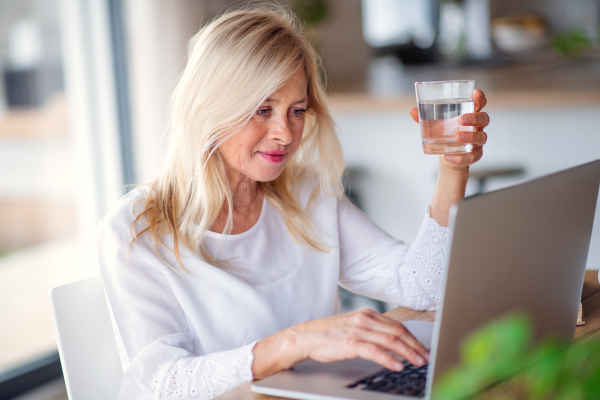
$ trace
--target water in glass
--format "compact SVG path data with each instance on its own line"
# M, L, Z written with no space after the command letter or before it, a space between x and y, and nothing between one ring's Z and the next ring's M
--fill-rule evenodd
M472 144L461 143L455 140L455 136L458 131L471 131L474 129L469 126L464 126L459 123L459 116L463 114L474 112L474 100L466 98L458 99L434 100L422 101L418 103L418 108L423 147L425 154L447 154L468 153L472 151Z

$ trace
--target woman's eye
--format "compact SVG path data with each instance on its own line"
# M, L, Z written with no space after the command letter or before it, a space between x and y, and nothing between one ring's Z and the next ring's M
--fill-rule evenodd
M291 112L292 116L296 117L294 118L299 118L303 116L306 111L306 109L302 109L298 108L296 109L292 109Z
M257 114L261 116L267 116L269 115L271 110L267 108L268 109L261 109L257 110Z

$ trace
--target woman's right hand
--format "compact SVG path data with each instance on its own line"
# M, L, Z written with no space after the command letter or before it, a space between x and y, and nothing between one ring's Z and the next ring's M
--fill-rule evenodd
M261 379L291 367L296 364L307 359L311 359L321 362L329 362L360 357L377 363L390 370L399 371L404 367L388 350L398 355L419 367L429 360L428 351L403 325L384 315L367 308L340 315L304 322L270 336L258 342L253 349L254 357L252 368L254 379Z

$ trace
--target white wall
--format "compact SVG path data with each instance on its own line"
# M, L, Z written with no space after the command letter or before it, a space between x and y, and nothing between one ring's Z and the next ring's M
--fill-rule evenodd
M130 92L135 171L137 183L148 183L155 179L164 157L165 147L164 134L167 126L170 97L185 64L188 39L197 32L208 17L204 17L204 2L192 0L126 0L125 4L128 62L130 85Z
M366 172L356 185L362 195L363 207L372 220L393 236L409 242L414 238L422 220L425 208L431 200L437 174L438 161L436 156L423 155L421 147L419 127L411 120L407 111L399 113L366 111L362 112L335 112L334 116L348 167L363 167ZM600 158L600 107L596 105L585 107L568 106L539 108L516 108L512 109L487 107L492 122L486 130L489 136L483 159L472 168L512 165L522 165L526 170L526 174L519 178L492 179L486 189L492 190ZM588 269L600 269L600 211L597 211L588 261ZM467 195L475 190L475 185L471 183L467 189Z

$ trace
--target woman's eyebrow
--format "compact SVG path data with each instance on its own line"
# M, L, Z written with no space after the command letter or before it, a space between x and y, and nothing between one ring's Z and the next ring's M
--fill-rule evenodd
M295 101L291 104L297 104L307 102L308 99L307 96L306 96L301 99ZM279 101L279 100L268 98L265 101L266 104L268 102L273 103L278 103Z
M308 100L307 96L306 96L301 99L291 104L297 104L307 102Z

